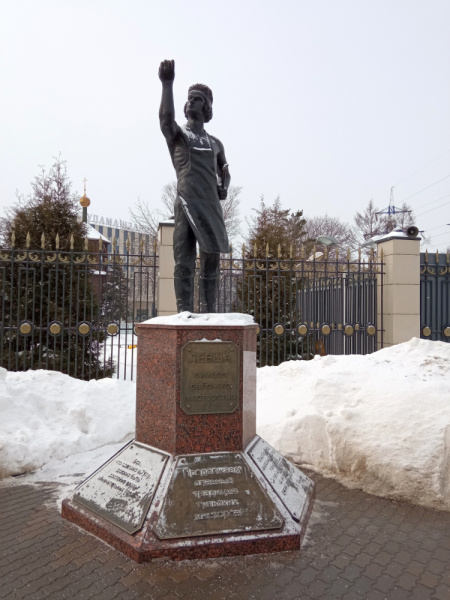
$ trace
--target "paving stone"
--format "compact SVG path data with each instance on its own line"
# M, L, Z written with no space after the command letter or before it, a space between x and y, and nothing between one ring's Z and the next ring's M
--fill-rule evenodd
M411 554L402 550L395 555L394 554L393 560L400 563L400 564L407 565L411 562L412 558ZM421 562L423 561L418 561Z
M418 578L406 572L401 575L396 581L395 585L400 587L408 591L412 590L416 584L417 579Z
M307 593L313 598L322 598L324 594L324 592L330 587L322 581L316 580L308 587Z
M330 563L341 569L345 568L346 567L350 564L353 559L353 557L351 557L345 554L343 554L338 556Z
M386 595L378 590L373 589L369 591L368 591L366 595L364 596L365 600L387 600L387 599Z
M430 590L430 589L423 586L419 584L418 583L412 591L410 596L411 600L430 600L431 595ZM445 600L448 600L448 598L445 598Z
M411 597L410 596L409 592L402 588L395 588L389 591L389 600L409 600L407 599Z
M383 551L374 556L373 561L378 564L384 567L391 562L392 562L392 555L391 555L386 552Z
M399 563L395 562L390 562L384 569L384 573L385 573L391 576L396 579L405 571L405 566ZM408 567L409 569L409 564ZM422 568L423 570L423 565Z
M394 600L449 599L450 574L447 568L450 556L450 515L366 495L362 491L345 489L336 482L311 474L317 483L317 499L326 502L326 516L311 527L308 541L300 552L218 559L214 561L189 561L137 565L100 541L61 519L54 504L45 504L55 491L55 486L32 487L21 485L0 489L0 597L31 600L80 600L114 598L122 600L183 598L189 600L299 600L343 598L347 600ZM2 520L5 504L9 516ZM2 538L2 531L7 531L7 539Z
M365 570L364 571L364 576L365 576L375 581L382 575L383 571L383 567L378 564L374 562L370 564L369 564Z
M364 552L360 552L362 553L360 554L355 557L353 562L359 566L363 568L370 564L372 561L372 556L369 555Z
M435 597L439 600L449 600L450 598L450 588L449 586L439 585L436 590L435 593Z
M320 573L319 578L326 583L331 583L339 577L341 571L337 568L334 566L330 566L326 568Z
M355 591L355 592L364 596L366 594L372 589L374 582L368 578L363 575L356 580L350 590Z
M379 577L374 586L375 588L380 590L381 591L386 593L394 587L395 583L395 579L389 575L385 574L384 574Z
M342 575L345 578L349 581L355 581L360 575L363 569L354 564L352 564L347 566Z

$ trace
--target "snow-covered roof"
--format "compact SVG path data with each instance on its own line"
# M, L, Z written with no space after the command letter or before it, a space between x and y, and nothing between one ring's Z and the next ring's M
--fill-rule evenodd
M392 239L417 240L421 240L421 238L419 237L412 238L405 233L402 228L398 226L394 228L391 232L379 235L373 237L360 247L378 244L378 243L388 241Z
M111 241L91 226L89 228L88 226L88 231L87 236L89 240L97 240L101 238L104 241L111 243Z

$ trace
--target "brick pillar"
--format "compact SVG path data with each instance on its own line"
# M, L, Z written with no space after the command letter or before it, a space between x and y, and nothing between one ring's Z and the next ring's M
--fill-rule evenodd
M174 220L168 220L159 223L159 259L158 282L158 287L157 316L164 316L172 315L177 313L176 302L174 288L174 269L173 244Z
M389 234L383 239L377 241L378 257L383 253L384 270L383 283L383 309L381 306L381 296L379 287L378 304L378 328L381 328L381 310L383 310L384 347L389 347L409 340L413 337L420 337L420 238L413 239L393 231L394 235ZM382 337L378 333L378 348Z

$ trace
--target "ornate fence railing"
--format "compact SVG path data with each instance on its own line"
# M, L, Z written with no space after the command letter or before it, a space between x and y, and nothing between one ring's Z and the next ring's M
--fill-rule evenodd
M86 380L107 377L135 379L137 338L133 325L155 316L158 257L155 244L153 254L125 254L85 251L36 250L8 248L0 250L0 366L13 371L33 369L46 369L58 371Z
M450 253L442 254L437 253L428 255L428 251L420 254L420 307L421 329L421 338L437 341L450 342Z
M241 312L251 314L259 325L257 350L259 366L276 365L287 360L305 360L313 358L315 354L368 354L383 346L382 304L383 300L383 267L382 258L376 263L372 252L367 259L350 260L350 253L345 262L336 254L329 260L326 253L318 260L314 251L312 260L275 257L256 258L246 255L221 260L220 277L220 291L217 304L217 312ZM381 316L378 324L378 312Z

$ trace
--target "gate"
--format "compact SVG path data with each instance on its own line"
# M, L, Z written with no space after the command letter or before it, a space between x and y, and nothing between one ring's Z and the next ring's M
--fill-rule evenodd
M276 365L287 360L309 360L316 354L368 354L383 346L383 324L377 322L378 303L382 303L383 277L382 262L376 264L372 252L367 260L362 260L360 253L357 261L351 261L349 251L346 260L340 260L338 251L333 260L329 260L326 252L318 260L314 251L312 260L288 258L246 258L244 248L242 257L221 260L220 275L220 290L217 305L218 312L240 312L251 314L258 324L257 366Z
M46 369L59 371L84 380L112 377L135 380L137 339L134 324L155 316L157 256L155 243L153 254L143 254L143 246L138 254L124 254L90 251L87 239L84 252L34 250L0 249L0 366L12 371L21 371L31 369Z
M440 255L438 251L435 254L421 253L420 278L420 307L421 329L421 338L436 341L450 342L450 260L449 252Z

